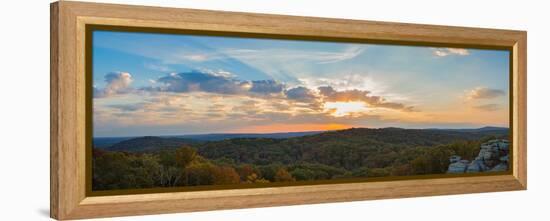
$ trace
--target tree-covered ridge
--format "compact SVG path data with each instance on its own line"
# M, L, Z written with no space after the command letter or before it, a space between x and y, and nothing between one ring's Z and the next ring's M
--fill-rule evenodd
M283 139L261 138L236 138L219 141L201 142L191 142L185 139L173 139L153 137L146 137L125 141L106 149L94 149L93 158L93 190L127 189L184 186L303 181L310 180L328 180L341 178L399 176L446 173L450 156L455 155L471 160L477 155L483 142L495 138L507 138L508 130L453 131L441 130L417 130L393 128L374 129L356 128L345 130L327 132L313 135ZM137 148L132 149L130 144L136 144Z

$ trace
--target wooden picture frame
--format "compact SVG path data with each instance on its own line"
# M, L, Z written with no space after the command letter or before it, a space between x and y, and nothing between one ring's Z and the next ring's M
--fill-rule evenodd
M51 217L58 219L71 219L182 212L317 203L411 197L501 191L525 190L527 186L526 115L526 63L527 33L523 31L457 27L321 18L244 13L153 7L71 2L62 1L51 4L51 152L50 156L51 168ZM299 38L345 39L351 41L367 39L371 42L395 42L436 46L475 46L479 48L508 48L511 52L511 89L512 173L501 175L418 179L374 182L350 183L239 189L104 196L89 196L86 189L86 157L87 133L91 133L86 124L86 113L90 107L86 100L87 89L86 82L90 80L85 73L85 61L86 25L112 25L130 27L146 27L213 32L279 37L292 36Z

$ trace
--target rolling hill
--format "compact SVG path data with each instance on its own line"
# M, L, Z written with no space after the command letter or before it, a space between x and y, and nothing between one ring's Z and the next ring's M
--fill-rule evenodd
M187 139L179 138L166 138L150 136L144 136L146 137L141 137L124 140L111 146L105 148L105 150L114 151L137 152L144 152L157 151L169 149L174 149L184 145L196 144L197 141Z
M152 152L173 149L185 145L190 146L198 150L201 155L210 159L226 158L238 163L266 164L273 162L288 163L298 161L304 161L334 165L345 166L341 163L335 162L338 157L343 158L357 157L359 161L364 160L378 152L395 152L405 148L422 147L429 147L451 143L457 141L469 141L478 140L488 136L505 136L509 133L507 128L491 128L457 130L382 128L378 129L362 128L355 128L343 130L323 132L315 132L304 133L300 136L296 133L286 133L275 136L269 133L264 137L259 134L253 134L253 137L241 136L233 134L202 135L198 139L175 137L141 137L125 140L106 148L106 150L113 151L138 152ZM273 138L283 136L293 135L286 138Z
M505 128L487 128L456 130L383 128L379 129L353 128L344 130L324 132L284 138L262 137L259 133L252 137L226 138L232 136L216 135L218 140L209 141L177 137L140 137L126 139L105 148L96 148L93 152L94 189L98 190L152 187L163 187L247 183L289 182L296 181L337 179L341 178L400 176L431 174L443 174L448 171L451 156L459 156L465 160L474 160L480 153L482 144L496 138L505 140L509 138L509 130Z

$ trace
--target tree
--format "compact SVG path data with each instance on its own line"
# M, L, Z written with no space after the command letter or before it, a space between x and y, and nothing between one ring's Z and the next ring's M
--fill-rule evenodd
M446 146L446 148L451 150L453 151L455 155L461 156L462 159L468 160L472 160L476 157L480 150L480 147L482 143L481 141L464 141L460 142L455 142Z
M184 171L184 176L185 180L184 184L189 186L204 185L213 185L232 184L236 184L240 183L240 179L239 175L234 168L226 166L217 166L209 162L201 162L199 163L193 163L188 166Z
M411 175L411 170L409 165L407 164L403 164L401 165L397 165L392 168L391 175L394 176L406 176Z
M184 180L183 185L188 186L206 185L210 185L214 184L214 178L213 173L215 169L213 164L209 163L195 163L185 168L184 173Z
M213 180L213 184L237 184L241 181L239 175L234 168L226 166L219 167L215 166L212 170Z
M160 170L161 166L158 162L158 158L149 154L133 155L120 152L104 152L94 157L93 168L93 189L96 190L121 189L144 188L149 188L154 187L161 181Z
M371 168L373 169L368 169L367 173L367 177L383 177L388 176L390 175L390 171L389 168Z
M287 170L283 168L279 168L276 173L275 176L275 181L278 182L290 182L295 181L295 179Z
M315 175L313 171L306 169L301 168L297 168L293 170L292 169L291 174L294 178L299 181L306 180L313 180L315 179Z
M179 148L178 148L175 153L175 157L176 165L180 167L186 167L197 157L197 153L196 150L188 146L183 146Z
M183 186L182 178L183 174L183 169L179 167L169 166L161 166L160 177L160 186L165 187Z
M431 165L429 161L426 156L419 156L411 162L412 173L415 175L428 174L431 172Z
M172 149L170 150L164 150L157 153L161 165L160 172L160 177L159 186L164 187L170 187L179 186L183 185L182 179L183 173L183 167L179 166L176 162L176 152L178 149L174 150Z
M448 150L450 149L443 147L439 147L433 148L429 150L428 157L431 165L430 166L430 173L433 174L445 173L447 170L450 163L449 160L450 158L453 154L452 150Z
M237 168L237 171L242 181L247 181L249 176L250 176L253 174L255 174L257 177L259 172L258 172L250 165L248 164L246 164Z
M353 171L352 172L353 177L368 177L369 175L369 168L367 167L362 167L360 168L359 168Z
M134 178L135 183L132 186L136 188L150 188L155 186L160 180L160 170L161 166L159 163L158 157L154 156L150 154L144 154L140 156L130 156L130 165L131 165L129 173L134 175L135 179Z
M271 164L269 165L259 166L259 170L263 178L272 182L275 182L275 177L278 170L281 166L276 164Z
M105 152L98 156L95 156L93 167L93 189L96 190L121 189L130 188L127 181L123 177L127 175L127 171L129 170L129 160L124 153L118 152Z

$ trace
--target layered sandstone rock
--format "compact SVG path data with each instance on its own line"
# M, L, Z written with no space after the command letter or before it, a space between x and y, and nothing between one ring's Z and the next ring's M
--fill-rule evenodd
M451 156L450 161L451 165L450 163L447 173L472 173L488 171L495 172L508 170L509 152L509 141L502 139L495 139L482 144L480 148L480 152L476 158L470 162L467 160L461 160L461 156Z

